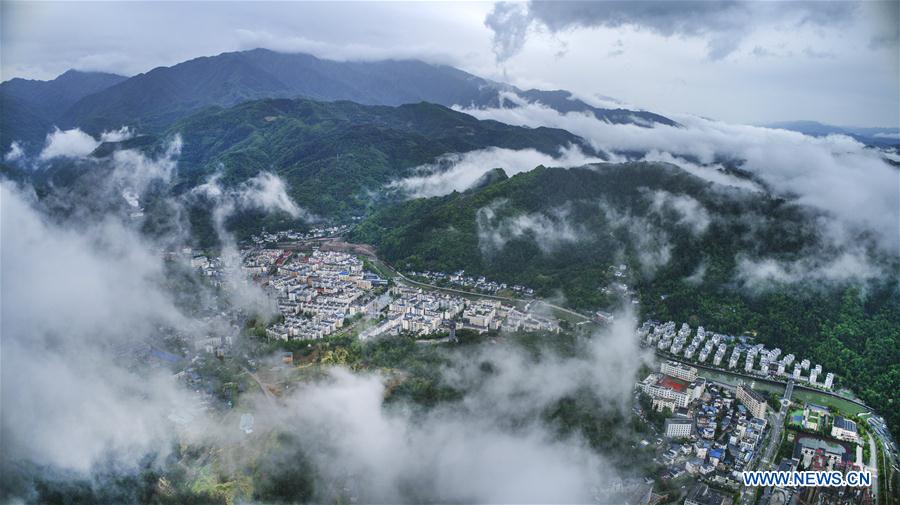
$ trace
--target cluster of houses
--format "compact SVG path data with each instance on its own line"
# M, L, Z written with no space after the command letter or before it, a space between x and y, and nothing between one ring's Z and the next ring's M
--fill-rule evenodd
M443 286L453 287L469 291L488 294L496 294L502 291L511 291L513 294L523 296L533 296L534 292L533 289L517 284L513 285L488 279L483 276L474 277L466 275L465 270L460 270L452 273L425 271L419 272L413 271L406 274L407 276L420 279L426 282Z
M670 442L662 450L657 460L668 468L666 478L678 478L683 475L690 475L710 484L736 490L740 483L741 472L751 464L762 445L768 422L766 418L767 406L766 400L750 388L742 385L735 388L708 382L698 375L697 369L677 362L662 362L659 370L637 384L637 390L650 397L652 408L670 413L663 424L663 433Z
M742 369L744 373L765 377L789 379L828 390L833 389L835 376L831 372L824 374L820 364L812 366L809 359L798 360L794 354L783 355L780 348L767 349L763 344L753 344L748 337L740 337L707 331L701 325L695 331L685 322L679 328L673 320L663 323L652 321L645 321L639 330L639 336L645 345L656 347L658 351L709 366L727 369Z
M481 333L500 330L519 331L540 331L559 332L560 328L557 320L536 314L527 309L519 310L514 307L506 305L497 300L469 299L447 293L425 290L416 287L397 284L391 288L389 293L391 298L384 320L360 334L360 338L366 339L385 334L408 333L424 336L444 331L454 336L457 329L469 329Z
M362 261L354 255L340 252L315 250L308 254L279 249L252 249L243 252L242 269L245 276L254 279L274 297L283 320L269 326L266 331L268 338L285 340L300 339L322 339L344 328L347 320L360 315L377 321L358 335L362 340L386 334L409 333L422 336L443 332L454 333L457 328L484 332L505 329L516 331L560 331L559 321L532 312L527 308L520 310L496 300L473 299L414 287L399 283L388 288L388 281L365 269Z
M349 225L316 227L304 232L291 229L274 232L269 232L263 231L250 237L250 242L258 246L282 242L310 240L319 238L336 236L346 232L350 229Z
M387 281L372 273L364 271L363 264L357 257L346 253L314 250L311 254L296 254L289 250L264 249L245 254L243 269L246 274L257 278L262 286L276 299L278 310L284 320L267 328L266 333L269 338L282 340L301 339L320 339L330 335L342 328L346 319L359 314L375 314L383 308L387 301L372 290L379 286L387 286Z

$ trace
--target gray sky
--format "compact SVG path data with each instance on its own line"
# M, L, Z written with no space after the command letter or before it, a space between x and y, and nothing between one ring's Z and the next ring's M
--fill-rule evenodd
M639 2L560 2L541 4L347 2L343 3L177 2L107 2L23 3L2 1L2 77L51 78L70 68L111 71L131 75L194 57L260 46L336 59L416 58L451 64L484 77L507 81L520 86L568 89L584 97L611 96L630 105L664 113L691 113L732 122L753 123L807 118L840 125L898 126L900 79L898 51L898 2L737 2L670 0Z

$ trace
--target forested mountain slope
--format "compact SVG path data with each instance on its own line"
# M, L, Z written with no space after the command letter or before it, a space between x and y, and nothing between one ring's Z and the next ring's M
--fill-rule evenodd
M307 54L286 54L263 49L256 49L193 59L170 67L159 67L80 100L64 113L61 122L64 127L79 127L93 134L109 129L129 125L146 132L157 132L179 119L211 105L228 107L244 101L265 98L306 98L325 101L346 100L373 105L399 105L424 101L449 106L497 106L499 91L514 91L529 100L540 100L553 107L590 112L611 123L674 124L670 119L649 112L598 108L572 97L565 91L520 90L508 85L487 80L446 65L435 65L416 60L389 60L369 62L323 60Z
M742 261L752 259L787 262L804 261L827 250L815 226L815 215L807 208L763 194L723 190L670 164L631 163L598 165L572 169L540 168L477 189L435 198L411 200L379 211L357 227L352 239L377 245L379 254L401 269L452 271L464 268L469 275L484 275L497 280L528 285L545 297L562 297L573 307L591 309L618 304L617 283L624 280L634 291L643 317L684 321L718 331L756 334L761 341L808 354L828 369L833 370L868 403L889 417L895 430L900 422L895 393L900 387L900 298L895 282L799 281L758 286L749 281ZM618 279L611 266L626 264L630 275ZM883 259L885 272L898 271L893 259Z

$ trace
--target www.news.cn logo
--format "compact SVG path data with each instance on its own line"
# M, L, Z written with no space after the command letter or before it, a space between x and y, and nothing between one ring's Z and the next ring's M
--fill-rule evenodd
M845 474L837 471L752 471L743 473L743 481L745 486L752 487L765 487L769 486L786 487L841 487L845 486L858 487L866 487L871 486L871 473L867 471L850 471Z

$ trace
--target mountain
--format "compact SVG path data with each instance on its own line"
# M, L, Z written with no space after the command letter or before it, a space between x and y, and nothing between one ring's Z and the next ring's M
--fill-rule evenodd
M507 178L497 177L481 188L434 198L410 200L382 209L360 223L349 239L375 245L379 255L401 270L453 272L462 269L469 275L529 286L542 296L565 300L566 305L586 311L619 305L620 282L627 283L642 318L683 321L719 332L756 335L759 342L801 353L832 371L876 411L884 412L892 427L900 427L900 411L894 405L900 377L900 290L891 279L867 284L815 282L774 286L762 291L746 287L740 282L741 258L809 262L828 249L816 233L816 216L792 202L762 194L724 191L672 165L643 163L603 164L567 169L542 167ZM885 271L897 271L895 262ZM627 267L623 277L620 263Z
M801 210L779 199L731 195L711 190L709 183L672 165L648 163L600 164L570 169L540 167L508 178L493 176L493 181L471 190L440 197L406 201L380 210L357 226L353 239L377 246L380 255L404 269L450 271L465 270L507 282L527 284L546 296L553 296L558 288L573 307L599 307L612 300L599 289L615 280L609 267L626 262L637 281L687 278L705 262L707 280L723 284L731 274L736 250L755 254L761 241L768 254L789 254L815 243ZM746 221L762 215L767 225L750 232ZM693 217L678 212L678 208L695 210ZM721 258L711 253L723 250Z
M532 148L551 155L557 155L561 147L574 145L589 153L593 150L577 136L560 129L515 127L494 121L483 121L439 105L427 103L408 104L397 107L360 105L352 102L319 102L303 99L267 99L242 103L230 108L210 108L177 122L167 131L166 136L181 135L184 144L179 160L179 184L190 188L217 170L222 170L224 183L238 183L263 170L273 171L287 182L292 197L301 205L323 217L345 217L362 214L373 205L376 194L390 181L410 174L412 168L432 161L443 154L469 151L493 146L512 149Z
M5 151L13 140L18 140L28 143L41 143L46 133L64 112L80 99L126 80L124 76L106 73L70 70L51 80L45 81L16 78L0 83L0 109L2 113L0 120L0 147Z
M842 127L805 120L768 123L764 127L783 129L797 132L816 137L839 134L849 136L867 145L881 147L900 146L900 128L854 127Z
M154 132L164 129L173 122L209 106L229 107L243 101L265 98L288 98L301 97L323 101L347 100L368 105L398 105L425 101L447 106L497 106L499 91L515 92L530 101L539 100L562 111L586 111L612 123L636 122L645 126L655 123L675 124L667 118L647 112L593 107L563 91L520 90L514 87L481 78L446 65L435 65L414 60L390 60L371 62L342 62L320 59L307 54L286 54L262 49L197 58L169 67L160 67L138 75L78 101L61 118L66 127L78 126L95 135L105 129L129 125L143 131Z

